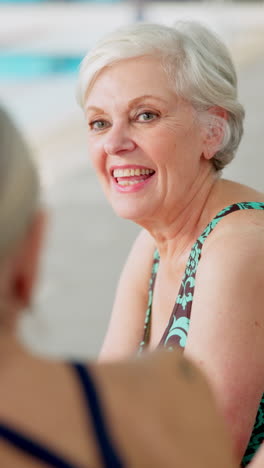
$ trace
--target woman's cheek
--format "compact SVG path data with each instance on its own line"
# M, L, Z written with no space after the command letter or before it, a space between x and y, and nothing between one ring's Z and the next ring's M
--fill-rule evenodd
M94 168L97 170L99 169L101 165L101 161L103 160L102 147L103 146L98 144L98 143L91 141L89 141L88 144L88 152L90 160Z

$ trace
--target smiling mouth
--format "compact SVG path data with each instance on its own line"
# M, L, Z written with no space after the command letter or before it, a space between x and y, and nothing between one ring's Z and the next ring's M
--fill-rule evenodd
M143 182L153 176L155 172L154 170L146 168L126 168L124 169L114 169L112 173L112 175L115 179L116 183L121 186L135 185Z

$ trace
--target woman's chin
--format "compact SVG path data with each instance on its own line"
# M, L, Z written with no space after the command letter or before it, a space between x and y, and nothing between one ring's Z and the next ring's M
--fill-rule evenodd
M141 207L135 206L131 206L130 207L128 203L111 203L113 210L117 216L140 224L141 221L146 217L146 213L142 206Z
M155 184L156 176L155 172L153 175L149 176L141 181L130 181L129 184L122 180L123 183L112 180L110 184L107 185L105 192L108 200L117 216L133 221L137 223L149 216L150 202L153 197L153 183Z

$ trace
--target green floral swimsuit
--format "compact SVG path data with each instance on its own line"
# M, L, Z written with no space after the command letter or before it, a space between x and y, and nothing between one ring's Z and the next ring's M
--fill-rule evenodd
M239 210L251 209L264 210L264 203L252 202L243 202L228 206L219 212L207 226L201 235L194 244L191 251L182 280L180 289L167 327L160 342L159 346L163 346L169 349L172 349L177 346L184 348L186 344L191 316L191 311L194 293L196 272L201 255L203 245L207 237L222 218L229 214ZM256 417L255 423L249 443L242 462L242 466L246 467L264 439L264 393ZM160 259L158 251L155 250L152 271L149 286L149 294L148 307L146 313L143 338L140 344L139 351L140 355L148 344L150 331L153 292Z

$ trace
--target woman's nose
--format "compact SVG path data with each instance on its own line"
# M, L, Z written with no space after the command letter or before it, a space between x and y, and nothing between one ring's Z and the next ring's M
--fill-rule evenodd
M107 140L104 145L104 150L106 154L111 155L116 155L122 152L130 152L134 150L136 146L135 142L127 135L121 130L110 132L109 133L107 137Z

